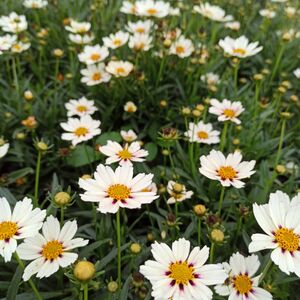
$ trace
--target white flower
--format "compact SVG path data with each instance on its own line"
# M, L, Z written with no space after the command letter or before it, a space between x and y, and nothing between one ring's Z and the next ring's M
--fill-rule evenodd
M210 4L206 2L207 3L203 3L198 6L194 6L193 9L195 12L199 13L205 17L215 21L222 22L226 22L234 20L232 19L234 18L230 15L226 16L226 12L220 7L215 5L210 5Z
M71 19L70 21L70 25L65 26L65 29L70 32L72 33L79 34L84 34L88 32L91 28L91 23L87 22L79 22L75 20Z
M17 201L12 213L8 201L3 196L0 200L0 255L4 258L5 262L10 261L12 254L16 251L17 245L17 240L26 238L31 237L37 234L40 228L42 227L43 221L46 216L46 211L38 208L33 209L32 203L30 199L26 197L21 201Z
M2 144L1 142L0 151L0 158L4 157L7 153L9 148L9 143L6 143Z
M29 280L32 275L37 274L36 277L41 278L48 277L57 272L60 267L64 268L70 265L76 261L78 254L69 251L75 248L82 247L88 244L88 241L81 238L73 238L77 230L77 221L67 221L61 229L60 228L59 221L51 215L50 215L43 224L42 231L43 234L37 234L36 236L25 239L24 243L18 246L17 252L20 258L24 260L32 260L32 262L26 266L23 276L23 280L25 281Z
M234 39L232 38L227 36L224 40L219 40L219 46L225 50L223 51L229 55L241 58L243 58L255 55L260 52L263 48L262 46L258 47L258 42L251 43L250 44L248 39L244 36L238 37L240 38Z
M233 22L226 22L224 26L226 27L224 28L229 28L229 29L238 31L240 28L240 22L236 21L231 21Z
M208 84L209 86L213 85L214 86L218 85L220 83L220 79L219 75L211 72L210 72L206 74L201 76L200 79L204 82Z
M128 46L133 49L137 51L148 51L152 46L152 37L146 34L141 34L137 33L130 37Z
M129 74L133 69L133 64L127 61L111 61L107 64L106 69L106 71L111 74L112 74L116 77L127 77Z
M28 8L39 9L47 6L48 4L47 0L24 0L23 5Z
M116 49L126 44L129 38L129 33L121 31L119 31L114 34L111 34L107 37L105 37L102 39L105 46L112 49Z
M140 173L133 178L133 167L128 165L120 166L114 171L108 166L100 164L94 174L94 179L79 179L79 186L86 191L85 193L80 195L83 201L99 202L98 210L102 213L116 213L120 207L132 209L141 208L141 204L148 204L159 197L153 192L147 192L142 190L149 187L152 182L153 174L148 174Z
M209 109L209 113L213 114L218 116L218 121L224 122L229 120L237 124L239 124L242 122L237 118L244 110L244 109L240 101L231 102L230 100L225 99L221 102L216 99L211 99L210 104L212 105Z
M180 58L184 58L189 56L195 51L194 46L191 40L186 38L182 36L180 36L171 46L169 52L170 50L170 54L174 54L180 57Z
M123 130L121 130L120 133L124 141L130 143L135 140L137 139L137 137L136 133L132 130L131 129L127 131Z
M14 12L11 12L8 16L4 16L0 17L0 27L2 27L2 30L6 32L19 33L28 29L28 24L24 15L19 15Z
M89 33L90 34L82 34L84 35L78 34L69 34L69 39L74 43L80 45L85 45L91 43L94 39L94 35Z
M20 41L19 41L15 43L11 46L11 49L10 49L12 53L21 53L29 49L31 45L30 43L24 43Z
M81 78L81 82L82 82L89 86L97 85L104 82L104 83L109 81L111 79L111 75L106 72L105 69L105 65L102 63L98 63L100 64L87 65L87 68L81 70L80 73L84 76Z
M5 51L9 50L16 42L18 36L14 35L7 34L3 36L0 36L0 55Z
M295 7L287 6L289 7L285 7L285 12L289 18L291 18L296 14L297 10Z
M300 78L300 68L297 68L297 69L293 71L293 73L299 80Z
M100 147L100 152L107 156L108 156L105 163L107 164L111 164L115 162L119 162L120 165L126 165L124 164L132 165L132 162L141 162L145 161L145 157L148 156L148 151L141 149L139 142L134 142L129 145L127 143L123 148L119 143L112 141L108 141L106 145Z
M189 123L189 130L183 134L189 138L189 142L194 142L208 144L215 144L220 142L220 141L219 137L220 133L219 131L213 130L212 124L208 123L206 124L205 125L203 121L201 121L196 124L192 122Z
M100 45L96 45L94 46L85 46L83 50L84 51L79 54L78 55L79 61L84 63L88 65L97 63L103 61L107 56L108 58L109 53L108 49L105 47L100 47Z
M163 18L167 16L169 14L170 10L170 4L163 1L157 1L149 0L145 1L141 0L136 2L136 7L137 15L142 16L152 17Z
M127 31L133 34L146 34L144 35L150 34L151 30L155 29L155 26L153 21L151 20L146 20L144 21L140 20L136 22L128 22L126 29Z
M213 150L207 156L203 155L200 158L201 167L199 169L200 173L205 176L213 180L218 180L222 186L228 187L232 185L237 188L242 188L246 184L240 179L248 178L256 172L253 169L255 165L255 161L242 161L242 155L237 151L230 153L226 158L222 152Z
M270 19L274 18L276 16L276 12L269 9L261 9L260 11L259 9L259 14L262 16L267 18Z
M174 16L179 16L180 14L180 9L181 8L177 7L176 8L170 7L169 11L169 15Z
M80 143L91 139L95 136L99 135L101 133L100 126L101 122L97 120L93 120L90 115L86 115L79 118L81 119L75 118L69 118L67 122L65 123L60 123L60 126L68 133L63 133L62 135L62 139L64 140L71 141L73 146L74 146Z
M211 300L213 296L213 292L206 286L217 284L222 284L228 276L223 269L221 264L212 264L204 265L209 256L209 248L205 246L201 249L195 246L190 253L190 242L182 238L173 242L171 249L167 244L155 242L152 246L151 252L155 260L148 260L140 268L140 272L152 283L152 297L156 300L165 300L169 299L176 300L198 300L200 299Z
M269 203L262 205L254 204L253 209L254 215L258 223L265 233L266 234L253 234L251 237L252 241L249 245L249 252L255 252L267 249L272 249L271 256L272 261L286 274L295 273L300 278L300 194L299 194L290 200L288 195L280 191L270 194Z
M172 204L177 202L181 202L192 197L193 193L194 195L193 191L187 191L185 185L177 183L177 182L171 180L168 182L167 189L167 190L170 196L171 196L167 201L168 204Z
M255 274L260 267L260 263L257 256L253 255L246 257L237 252L233 254L230 258L229 263L223 263L223 266L228 275L228 280L224 282L224 284L215 286L215 289L218 294L222 296L229 296L229 300L240 300L244 299L251 300L271 300L272 296L269 292L259 287L258 287L260 275L254 277Z
M95 105L93 100L89 100L84 97L81 97L81 98L77 100L75 99L70 99L69 102L65 103L65 106L68 111L67 114L68 118L69 117L76 115L81 116L79 117L86 115L92 115L97 109Z
M129 113L133 113L137 111L137 107L132 101L128 101L124 106L124 111Z
M126 14L134 14L135 16L136 12L136 5L133 3L129 1L123 1L121 6L120 11Z

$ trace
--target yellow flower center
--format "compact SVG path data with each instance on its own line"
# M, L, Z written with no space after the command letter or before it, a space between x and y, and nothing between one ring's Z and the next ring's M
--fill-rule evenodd
M101 76L100 72L97 72L93 74L92 79L93 81L97 81L101 79Z
M218 174L221 178L221 180L228 180L226 179L233 180L235 177L236 179L237 172L230 166L222 166L217 172Z
M185 48L182 46L176 46L176 52L177 54L181 54L185 52Z
M101 57L99 54L95 53L91 55L90 59L94 61L98 61Z
M109 187L107 192L109 197L117 201L125 201L130 195L130 189L126 186L122 184L114 184Z
M117 39L119 38L113 40L113 44L116 46L121 46L122 42L121 39Z
M250 278L245 274L243 275L239 275L233 278L233 284L236 291L241 294L248 294L252 289L252 282Z
M229 118L233 118L235 115L235 111L232 109L225 109L223 112L224 115Z
M76 108L78 112L86 112L87 111L87 107L83 105L78 105L80 106L76 106L78 107Z
M118 154L118 155L120 158L125 160L128 159L132 158L132 154L127 150L129 149L124 148L126 149L121 150Z
M117 67L116 69L116 73L120 74L125 73L125 69L122 67Z
M85 136L88 132L88 129L84 127L78 127L74 132L75 135L79 137L81 136Z
M189 281L194 279L195 278L194 274L194 270L193 266L187 265L189 264L185 261L186 262L181 262L171 263L169 267L169 269L168 276L176 281L176 284L181 285L186 285L190 282Z
M21 45L19 44L14 44L12 47L12 49L16 51L20 51L21 49Z
M147 8L147 12L149 15L153 15L157 14L157 9L153 8L149 8L148 10Z
M246 50L241 48L237 48L233 50L234 55L235 54L244 55L246 54Z
M141 27L139 28L137 28L136 31L138 33L145 33L145 29Z
M18 227L16 223L9 221L5 221L0 223L0 240L7 240L11 238L17 233Z
M287 250L288 251L293 252L298 250L300 246L300 237L294 233L292 229L284 228L279 228L275 233L275 239L276 241L283 250Z
M208 133L204 131L199 131L197 134L200 139L208 139Z
M42 253L42 256L47 260L53 260L58 258L63 252L63 248L62 243L56 240L55 240L47 242L43 247Z

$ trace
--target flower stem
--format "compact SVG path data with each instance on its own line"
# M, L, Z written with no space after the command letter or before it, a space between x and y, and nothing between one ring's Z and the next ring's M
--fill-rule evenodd
M42 152L40 151L38 151L38 155L37 159L35 175L35 179L34 200L33 198L34 206L37 207L38 205L38 196L39 184L40 170L41 162Z
M36 299L41 300L43 299L39 293L34 283L30 278L28 281L36 297ZM15 258L18 263L23 270L25 269L24 263L23 262L19 257L16 251L14 254L14 256Z
M220 146L220 151L223 151L226 143L226 139L228 127L228 122L225 122L222 132Z
M281 59L284 52L285 47L283 43L280 47L277 55L275 64L273 69L272 72L271 78L269 82L273 82L273 80L276 75Z
M210 253L210 258L209 259L210 263L213 263L214 259L214 253L215 247L215 243L213 243L211 244Z
M275 169L279 162L282 150L283 141L285 132L286 125L286 121L287 120L283 119L281 129L280 139L279 142L278 149L275 161L274 168Z
M234 67L234 96L237 97L238 89L238 77L239 63L236 63Z
M120 293L121 287L121 234L120 217L120 207L119 210L118 209L116 217L117 229L117 249L118 267L118 289Z
M264 269L259 279L259 283L261 283L265 277L272 265L272 261L270 258Z
M218 216L220 216L223 204L224 195L225 191L225 187L223 185L222 187L219 201L218 211L217 215L218 213Z
M198 221L198 245L200 248L201 244L201 219L199 216Z
M63 226L64 222L64 209L66 208L62 207L60 209L60 225Z
M18 78L16 64L15 58L13 55L12 60L12 67L14 82L15 87L18 95L19 95L19 87Z
M84 284L83 287L83 300L88 300L88 284Z

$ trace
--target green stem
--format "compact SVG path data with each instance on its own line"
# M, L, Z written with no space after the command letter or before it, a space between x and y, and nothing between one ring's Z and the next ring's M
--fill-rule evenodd
M221 138L220 146L220 150L223 151L225 146L227 133L228 127L228 121L226 121L223 128Z
M223 201L225 192L225 188L223 185L222 187L219 201L218 211L217 215L218 213L218 216L220 216L223 204Z
M39 184L40 170L41 162L42 152L40 151L38 151L38 155L37 159L35 175L35 183L34 202L34 206L37 207L38 205L38 196Z
M273 80L276 75L281 59L284 52L285 46L284 48L284 44L283 43L280 47L280 48L277 55L276 61L274 67L272 71L272 73L271 77L270 82L273 82Z
M283 119L282 124L280 138L279 142L278 149L275 161L274 168L275 169L279 162L281 155L283 142L285 131L286 125L286 121L287 120Z
M198 245L200 248L201 244L201 219L199 216L198 221Z
M210 258L209 259L210 263L213 263L214 259L214 253L215 247L215 243L213 243L211 244L210 253Z
M234 67L234 96L237 97L238 87L238 77L239 63L236 63Z
M118 285L118 289L120 293L121 287L121 234L120 217L120 207L119 210L118 209L116 217L117 227L117 247L118 269L118 281L117 279Z
M18 78L16 65L15 56L13 56L12 59L12 69L13 73L14 83L18 96L19 96L19 87Z
M83 295L84 293L83 298L84 300L88 300L88 284L84 284L83 287Z
M270 258L264 269L259 279L259 283L261 283L265 277L272 265L272 261Z
M62 207L60 209L60 225L63 226L64 222L64 209L66 208Z
M39 293L34 283L30 278L28 281L36 297L36 299L40 300L44 300L43 299ZM25 269L24 263L23 262L19 257L16 251L14 254L14 256L15 258L18 263L23 270Z

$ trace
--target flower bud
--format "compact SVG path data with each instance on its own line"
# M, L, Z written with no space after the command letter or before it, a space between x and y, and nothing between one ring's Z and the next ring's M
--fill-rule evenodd
M193 207L194 213L198 216L202 216L206 213L206 209L205 205L199 204L198 204Z
M108 291L112 293L115 293L118 289L118 283L114 281L110 281L107 286Z
M223 231L219 229L213 229L211 232L211 238L213 242L217 242L218 243L223 242L225 237Z
M71 197L69 193L65 192L61 191L63 192L60 192L56 193L54 197L54 201L57 205L61 206L65 206L66 205L71 201Z
M23 95L24 99L27 101L32 101L34 97L31 91L30 90L26 90Z
M80 261L75 265L74 270L74 276L80 281L85 282L91 280L94 276L96 271L95 268L94 264L88 261Z
M134 254L137 254L141 252L141 248L142 249L140 244L136 243L132 243L130 247L130 251Z

